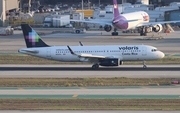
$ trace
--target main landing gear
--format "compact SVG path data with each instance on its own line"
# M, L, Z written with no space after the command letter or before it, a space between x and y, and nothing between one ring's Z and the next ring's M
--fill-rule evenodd
M118 33L116 28L114 28L114 32L112 32L112 36L118 36Z
M99 68L99 64L97 63L96 63L92 65L92 69L98 69Z
M143 62L143 69L146 69L147 68L145 59Z
M143 28L140 28L140 36L147 36L146 28L145 27L141 27Z

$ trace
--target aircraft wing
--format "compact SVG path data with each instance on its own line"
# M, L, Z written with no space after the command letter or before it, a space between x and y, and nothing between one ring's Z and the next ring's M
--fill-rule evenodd
M139 19L135 19L131 20L124 20L124 22L133 22L141 20Z
M106 20L99 20L95 19L97 20L93 19L95 20L69 20L71 21L78 22L91 23L99 24L104 25L111 25L112 27L112 21ZM137 21L140 19L135 19L133 20L126 20L122 22L132 22ZM116 21L113 21L113 23L116 23Z
M77 56L87 58L106 58L106 56L102 56L98 55L86 54L82 53L78 55L77 53Z
M153 22L141 23L137 25L137 27L146 26L153 26L159 24L164 24L171 23L175 23L180 22L180 21L163 21L161 22Z
M91 23L99 24L104 25L112 25L112 22L107 20L73 20L71 19L70 21L78 22Z
M67 46L69 50L71 53L71 54L75 55L79 57L88 58L92 59L92 58L97 59L101 58L99 59L108 58L105 56L98 55L86 54L83 53L79 54L74 53L72 49L68 46Z

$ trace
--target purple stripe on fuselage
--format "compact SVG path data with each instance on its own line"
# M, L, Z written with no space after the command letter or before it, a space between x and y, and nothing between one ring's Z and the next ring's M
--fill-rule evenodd
M119 29L127 29L128 28L128 24L127 19L123 16L118 16L118 17L114 19L112 25L113 23L113 26Z

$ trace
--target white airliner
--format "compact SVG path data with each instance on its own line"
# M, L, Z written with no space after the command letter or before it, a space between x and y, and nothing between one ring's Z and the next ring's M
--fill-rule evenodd
M20 54L21 53L30 55L47 59L58 60L56 61L75 62L89 62L94 63L92 67L94 69L95 69L99 68L99 64L101 66L115 66L122 65L124 60L125 61L143 61L143 68L146 68L145 60L155 60L160 59L164 57L164 53L160 51L155 47L146 45L116 45L96 46L84 46L80 41L81 45L80 43L81 46L50 46L48 45L44 42L42 40L34 30L27 24L21 24L27 48L25 48L19 49Z
M93 23L100 24L104 26L104 30L108 32L110 32L114 27L114 32L112 32L112 35L118 35L117 29L122 30L127 30L136 29L136 28L140 30L140 36L145 36L150 32L160 32L164 29L163 28L162 24L173 23L175 23L180 22L180 21L171 21L153 22L149 22L150 19L148 14L146 12L142 11L133 12L124 14L120 14L118 8L117 0L113 0L114 10L114 15L113 19L108 21L98 20L92 19L88 21L86 20L69 20L71 21L78 22Z

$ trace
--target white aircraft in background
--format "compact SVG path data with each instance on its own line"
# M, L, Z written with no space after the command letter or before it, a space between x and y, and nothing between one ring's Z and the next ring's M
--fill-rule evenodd
M106 21L100 20L94 20L92 19L88 21L86 20L71 20L69 21L79 22L92 23L99 24L104 26L104 30L108 32L110 32L114 27L114 32L112 32L112 35L118 35L117 29L122 30L126 30L139 29L140 31L140 36L145 36L150 32L160 32L164 29L163 28L162 24L173 23L175 23L180 22L180 21L171 21L153 22L149 22L150 19L148 14L146 12L142 11L133 12L124 14L120 14L118 8L117 0L113 0L114 10L114 15L113 20Z
M124 60L125 61L143 61L143 68L146 68L145 60L156 60L164 57L164 53L158 50L155 47L146 45L120 45L92 46L85 46L80 42L79 42L81 46L50 46L48 45L44 42L42 40L34 30L27 24L21 24L27 48L23 48L17 51L21 53L30 55L47 59L69 62L89 62L94 63L92 67L94 69L95 69L99 68L99 64L101 66L115 66L122 65Z

